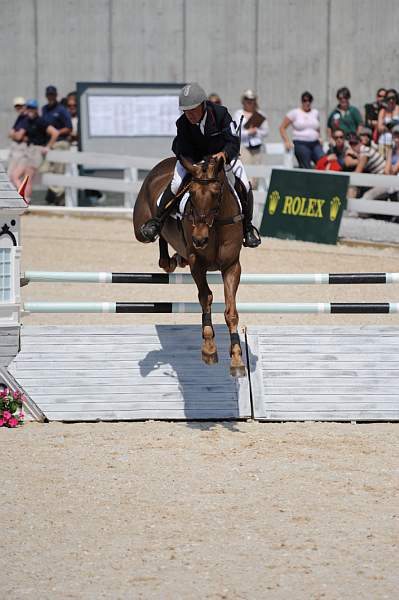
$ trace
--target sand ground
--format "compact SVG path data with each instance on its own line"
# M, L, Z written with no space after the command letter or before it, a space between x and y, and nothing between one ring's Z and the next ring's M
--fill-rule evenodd
M0 580L0 600L129 599L347 599L393 599L398 597L399 483L398 424L279 423L148 423L46 424L28 423L17 431L0 428L1 482L0 500L2 576ZM38 217L28 216L23 219L23 268L41 270L155 271L157 248L134 243L128 221ZM244 272L310 272L399 271L398 248L332 247L267 239L258 251L243 251ZM47 284L24 287L23 298L52 300L194 300L193 286L123 286ZM248 286L241 288L239 300L324 301L399 301L399 285L389 286L319 287ZM26 324L174 323L199 322L197 315L33 315L25 319ZM385 316L243 316L242 324L399 324L399 315ZM223 299L219 289L214 299Z

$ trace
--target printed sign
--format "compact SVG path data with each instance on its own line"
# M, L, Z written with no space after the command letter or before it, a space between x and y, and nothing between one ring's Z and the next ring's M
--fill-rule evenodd
M273 169L272 175L260 230L262 236L276 237L286 239L294 239L329 244L336 244L340 222L345 208L349 176L301 172L296 170Z

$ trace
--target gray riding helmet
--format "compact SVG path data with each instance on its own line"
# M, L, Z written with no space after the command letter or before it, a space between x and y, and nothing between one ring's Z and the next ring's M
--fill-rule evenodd
M183 111L190 110L195 108L204 102L208 98L203 88L197 83L193 82L185 85L182 89L179 95L179 109Z

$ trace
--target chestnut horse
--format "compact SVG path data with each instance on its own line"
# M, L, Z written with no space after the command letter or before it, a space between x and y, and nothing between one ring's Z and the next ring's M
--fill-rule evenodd
M243 362L239 336L237 331L239 319L236 306L236 295L241 276L240 251L242 246L243 232L242 215L237 200L231 190L223 166L223 160L207 157L203 162L194 164L184 158L180 160L191 176L188 182L184 182L178 194L181 198L186 191L190 194L181 221L168 216L164 223L159 241L160 256L158 265L168 272L174 271L177 266L189 265L192 276L198 288L198 296L202 309L202 359L207 365L218 363L217 350L211 316L211 310L213 295L208 285L206 275L207 271L220 270L223 278L225 301L225 320L230 333L231 375L235 377L245 376L245 367ZM136 239L141 242L147 242L140 233L141 225L156 214L158 198L171 180L176 162L176 158L168 158L157 164L147 176L138 195L134 209L133 220ZM169 257L168 244L172 246L176 253L172 258Z

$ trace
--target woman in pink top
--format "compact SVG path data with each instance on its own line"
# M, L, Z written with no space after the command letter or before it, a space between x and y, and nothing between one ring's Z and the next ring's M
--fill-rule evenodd
M301 97L301 107L290 110L283 120L280 126L280 133L284 142L287 151L293 148L300 168L304 168L308 169L312 168L312 161L315 165L324 154L320 141L320 123L318 110L312 108L313 97L310 92L304 92ZM289 140L287 129L291 125L293 129L292 137L293 143Z

